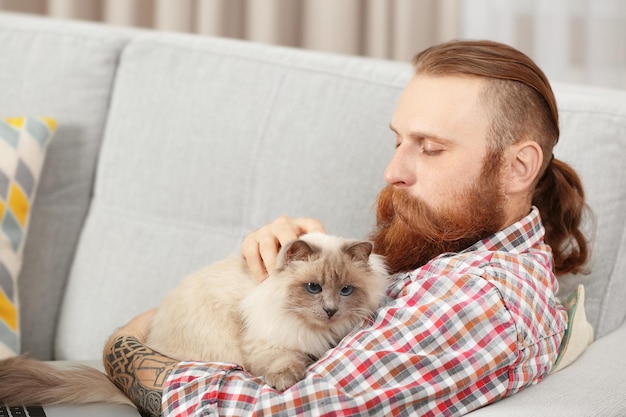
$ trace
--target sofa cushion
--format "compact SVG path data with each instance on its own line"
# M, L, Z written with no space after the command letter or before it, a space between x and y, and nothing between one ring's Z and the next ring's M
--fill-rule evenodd
M31 208L35 200L37 188L48 145L54 133L56 122L49 118L12 117L0 121L0 359L20 353L18 277L22 263L22 257L30 221Z
M37 239L27 239L19 285L21 301L20 324L22 331L22 349L37 358L50 360L53 355L53 340L63 292L78 239L91 197L96 158L103 132L119 54L133 32L94 24L61 21L0 12L0 108L13 114L48 115L57 119L58 129L49 148L30 224L30 235Z
M563 299L576 290L578 284L585 284L585 309L589 321L595 329L596 338L601 338L616 329L626 319L626 305L623 301L626 297L626 259L623 255L626 245L626 188L624 184L626 173L626 92L600 88L555 84L555 90L560 116L561 136L554 152L556 158L566 161L577 170L583 182L588 203L594 216L586 219L587 234L592 242L592 256L588 267L589 273L562 277L560 281L561 287L560 295Z
M333 234L355 237L366 236L372 224L375 197L384 184L382 173L394 149L394 138L387 126L402 88L412 73L408 64L325 55L230 40L156 34L138 38L127 47L121 61L107 129L99 162L94 197L69 281L59 327L57 351L60 358L85 359L99 357L103 340L134 313L158 305L163 294L195 269L237 251L244 235L280 215L319 217Z

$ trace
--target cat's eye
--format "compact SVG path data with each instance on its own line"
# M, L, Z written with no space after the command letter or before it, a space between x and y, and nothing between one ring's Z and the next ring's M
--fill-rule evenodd
M345 287L341 288L340 293L341 296L348 296L352 294L354 289L353 286L349 285L347 286L343 286Z
M321 292L322 290L322 286L316 283L307 283L306 286L307 291L312 294L316 294Z

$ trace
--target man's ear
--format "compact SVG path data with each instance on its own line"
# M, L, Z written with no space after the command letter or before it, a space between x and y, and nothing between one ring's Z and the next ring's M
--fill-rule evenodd
M512 146L509 150L508 155L508 161L510 165L508 175L509 177L506 186L506 190L507 194L514 194L526 191L531 187L537 176L541 168L543 160L543 152L539 144L534 141L528 140Z

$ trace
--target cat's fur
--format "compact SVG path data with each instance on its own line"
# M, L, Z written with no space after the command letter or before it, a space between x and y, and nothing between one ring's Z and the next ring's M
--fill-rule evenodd
M384 297L388 274L381 257L372 253L372 243L345 239L313 232L289 243L279 251L277 267L263 283L257 284L240 257L229 258L211 265L189 276L164 298L154 317L146 345L163 354L179 360L238 362L254 375L263 376L269 384L280 390L286 389L302 378L307 366L373 313ZM7 405L103 402L128 402L127 398L110 383L102 373L87 367L62 371L38 361L21 356L0 361L0 402Z

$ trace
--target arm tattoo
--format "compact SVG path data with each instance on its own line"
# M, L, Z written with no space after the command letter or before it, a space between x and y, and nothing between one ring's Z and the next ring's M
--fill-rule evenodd
M136 405L143 416L161 416L161 403L163 388L168 377L178 362L162 355L139 342L136 338L129 336L119 336L105 354L104 366L109 379L129 397Z

